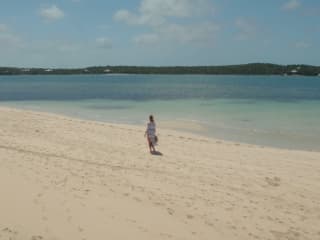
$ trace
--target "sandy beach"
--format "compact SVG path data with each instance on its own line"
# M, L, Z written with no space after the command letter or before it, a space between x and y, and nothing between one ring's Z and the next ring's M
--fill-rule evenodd
M320 153L270 148L224 141L163 129L158 122L159 143L157 155L150 155L144 135L144 127L121 125L81 120L52 114L13 109L0 107L0 240L58 240L153 239L248 240L252 239L267 240L313 240L320 239Z

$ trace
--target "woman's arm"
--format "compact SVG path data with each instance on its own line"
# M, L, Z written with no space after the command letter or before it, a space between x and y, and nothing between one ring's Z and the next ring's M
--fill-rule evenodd
M146 137L149 127L148 123L147 126L146 130L144 134L144 137Z

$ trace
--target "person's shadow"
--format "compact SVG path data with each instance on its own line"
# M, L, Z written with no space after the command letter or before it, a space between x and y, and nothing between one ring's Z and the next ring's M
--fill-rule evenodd
M163 154L161 152L157 151L152 151L151 154L154 155L159 156L163 156Z

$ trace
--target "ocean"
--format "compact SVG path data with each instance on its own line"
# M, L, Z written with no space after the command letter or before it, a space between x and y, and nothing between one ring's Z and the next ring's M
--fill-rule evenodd
M158 127L158 131L161 137L161 128L168 128L180 130L220 139L259 145L293 149L320 151L320 77L286 76L251 76L195 75L122 75L105 74L107 75L34 75L0 76L0 105L32 110L50 112L86 119L116 123L134 124L144 126L150 114L154 114Z

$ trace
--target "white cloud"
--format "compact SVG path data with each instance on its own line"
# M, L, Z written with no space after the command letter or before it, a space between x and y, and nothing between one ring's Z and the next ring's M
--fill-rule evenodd
M6 48L20 48L24 46L24 44L22 40L16 34L11 32L7 26L6 24L0 24L0 47L5 49Z
M63 52L76 52L81 50L82 46L80 44L74 43L63 43L57 46L57 50Z
M114 14L114 20L121 22L123 22L127 24L139 24L139 21L138 16L135 15L129 12L128 10L123 9L118 11Z
M110 30L112 27L112 25L104 24L100 24L102 25L99 25L98 24L97 29L102 30Z
M198 24L186 25L177 24L171 23L173 24L168 24L161 27L157 29L160 35L164 36L167 40L171 40L181 42L179 43L201 42L206 42L212 40L219 29L219 26L216 25L212 23L202 23Z
M63 18L65 14L64 13L63 11L56 6L55 5L51 5L53 6L47 8L41 9L40 14L45 20L50 21L55 21Z
M0 32L4 32L8 30L8 29L7 25L3 24L0 24Z
M20 38L10 33L0 33L0 42L1 46L5 45L10 46L8 45L13 46L17 46L21 44L21 42Z
M203 15L212 14L214 10L212 6L208 0L142 0L138 12L136 14L124 9L117 11L114 16L114 19L129 24L137 24L154 26L162 24L170 17L179 18L188 18L194 16L199 16Z
M235 23L238 28L242 31L248 33L254 32L256 28L255 27L252 23L245 19L241 18L237 19Z
M130 25L139 25L151 28L150 31L151 32L134 37L134 41L137 43L150 43L162 40L169 41L177 41L185 43L188 42L195 42L212 40L216 32L220 28L214 23L204 23L202 22L194 24L180 23L177 22L178 19L190 19L213 14L213 8L209 0L142 0L137 13L124 9L117 11L114 15L114 20Z
M298 8L302 5L301 4L299 0L290 0L286 2L282 7L283 10L288 10L288 11L297 9Z
M101 38L97 38L96 41L98 47L103 48L112 48L112 42L109 38L103 37L99 37Z
M148 34L143 34L139 35L134 38L134 42L137 42L135 43L143 45L148 44L153 44L159 41L159 37L158 34L152 33L146 33Z
M143 0L140 6L140 12L144 14L144 15L162 17L188 17L192 16L195 12L201 11L206 9L204 6L205 1L201 0L147 0Z
M252 37L256 34L257 28L255 24L253 22L243 18L240 18L235 21L235 24L239 32L236 38L238 40L246 40Z
M114 20L125 23L129 25L140 25L157 26L162 24L165 22L165 18L162 16L158 15L154 15L147 13L142 13L139 15L132 13L129 11L125 9L124 9L117 11L114 15Z
M309 48L311 46L309 44L303 41L299 42L296 42L295 45L296 48L303 49Z
M119 64L123 59L116 55L111 56L112 52L111 50L108 55L97 46L103 47L98 43L102 43L106 44L106 37L97 39L93 38L87 41L79 39L80 40L69 40L65 39L63 40L58 37L55 39L49 38L45 40L30 40L26 41L13 34L9 35L8 33L5 34L0 32L0 52L7 57L3 58L0 58L0 65L6 65L29 67L73 67L98 65L107 60L113 61L115 58L119 58Z
M191 43L211 43L215 36L217 31L219 30L219 26L215 25L211 23L204 23L189 25L185 25L173 23L168 23L153 29L153 33L147 33L139 35L134 38L134 42L142 45L145 44L153 44L159 42L165 42L184 43L182 44Z

